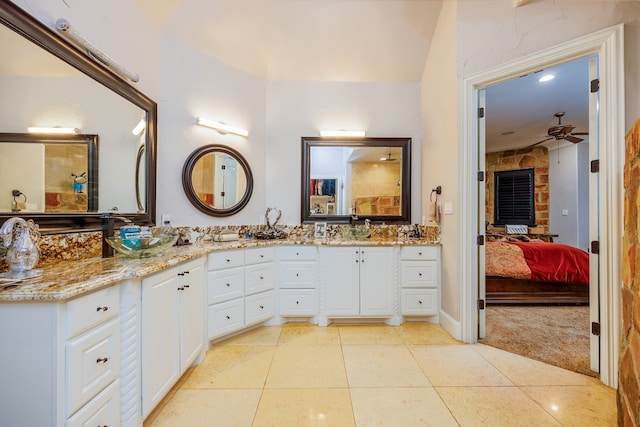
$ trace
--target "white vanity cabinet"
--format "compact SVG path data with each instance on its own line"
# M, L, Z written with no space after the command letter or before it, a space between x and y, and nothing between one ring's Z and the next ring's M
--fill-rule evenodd
M10 426L39 426L84 425L89 421L104 425L120 425L120 353L119 286L113 286L77 298L64 303L42 303L0 304L0 339L2 346L0 353L0 379L5 386L0 388L0 424Z
M278 293L277 297L278 305L278 314L282 317L313 317L318 315L318 249L314 246L291 245L278 247L277 251L278 265Z
M275 277L274 267L275 247L261 247L242 250L234 250L218 252L212 252L208 257L207 302L207 339L215 339L239 331L248 326L265 321L274 316L275 310L275 299L274 295Z
M320 319L320 325L326 324L328 318L365 317L391 318L395 315L394 304L394 296L397 287L394 278L394 268L397 251L396 247L370 246L357 247L349 246L343 247L320 247L321 276L324 306L324 312Z
M141 344L142 376L142 414L144 419L161 400L185 371L204 353L204 310L205 306L204 269L204 258L199 258L142 279Z
M406 316L429 316L429 321L437 322L439 318L440 292L440 248L436 246L403 246L400 253L401 276L401 315Z

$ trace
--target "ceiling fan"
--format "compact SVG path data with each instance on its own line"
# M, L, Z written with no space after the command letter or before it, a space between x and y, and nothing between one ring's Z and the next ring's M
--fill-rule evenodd
M564 139L573 143L578 143L584 140L583 138L579 138L574 135L588 135L588 132L573 132L576 126L570 125L563 125L561 122L562 118L565 114L565 112L558 112L553 115L558 118L558 124L550 127L548 130L548 137L529 146L528 148L534 147L547 141L553 139L560 140Z
M392 158L391 152L389 152L387 157L381 157L380 160L383 161L395 161L398 159Z

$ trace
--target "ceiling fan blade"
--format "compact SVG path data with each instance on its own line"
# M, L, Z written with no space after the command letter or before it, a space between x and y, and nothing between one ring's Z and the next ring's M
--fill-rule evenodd
M589 135L589 132L571 132L571 135Z
M571 136L572 135L567 135L563 138L573 143L578 143L584 140L584 139Z
M549 140L551 140L555 138L556 137L550 137L545 139L544 139L528 146L525 148L532 148Z

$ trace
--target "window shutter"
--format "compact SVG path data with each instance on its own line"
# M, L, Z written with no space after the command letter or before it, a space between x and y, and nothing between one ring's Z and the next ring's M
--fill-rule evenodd
M517 170L495 172L495 224L499 225L512 224L516 224L535 225L534 182L534 168Z

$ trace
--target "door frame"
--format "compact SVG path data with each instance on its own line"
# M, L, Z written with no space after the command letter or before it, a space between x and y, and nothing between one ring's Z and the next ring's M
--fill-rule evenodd
M624 123L624 79L623 24L614 26L499 65L463 78L460 90L461 120L459 169L461 173L461 183L459 196L460 210L460 253L459 274L461 286L460 309L461 339L466 342L475 343L478 339L478 249L475 237L483 231L478 229L477 196L477 172L478 156L477 143L478 129L476 120L478 89L537 70L591 55L599 55L600 97L598 126L600 142L599 225L601 239L599 260L601 332L600 347L600 378L603 383L617 388L620 327L620 289L621 285L620 268L621 256L620 252L623 226L623 199Z

